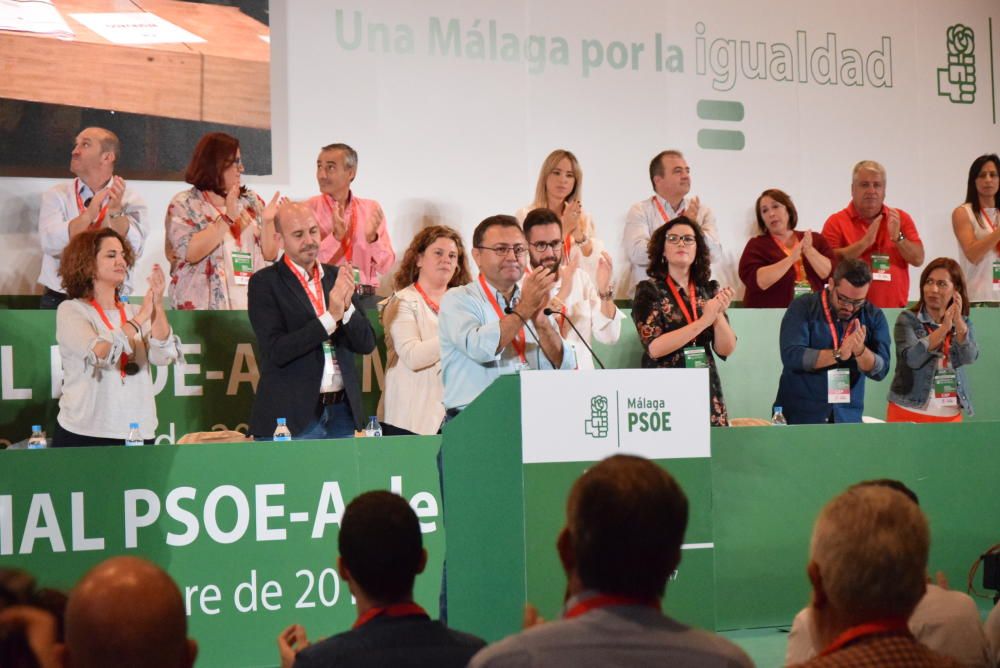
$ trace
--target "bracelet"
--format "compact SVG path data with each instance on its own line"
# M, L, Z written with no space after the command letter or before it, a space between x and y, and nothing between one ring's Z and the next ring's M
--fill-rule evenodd
M608 301L613 299L614 291L615 287L614 285L610 285L607 291L603 293L598 291L598 297L603 301Z

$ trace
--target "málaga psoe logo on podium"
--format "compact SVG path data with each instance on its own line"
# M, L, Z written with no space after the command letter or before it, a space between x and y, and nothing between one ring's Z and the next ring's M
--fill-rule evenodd
M597 395L591 398L590 407L591 417L584 421L585 433L595 438L604 438L608 437L609 423L608 398L602 395Z
M975 42L973 29L962 24L956 24L949 27L946 34L947 56L946 66L937 69L938 81L938 95L948 97L953 104L972 104L975 100L976 88Z

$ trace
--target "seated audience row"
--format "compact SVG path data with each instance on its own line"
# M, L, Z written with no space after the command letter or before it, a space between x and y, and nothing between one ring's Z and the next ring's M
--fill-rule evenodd
M355 600L357 618L352 628L311 644L303 626L292 623L277 636L281 668L324 666L566 666L645 665L749 667L754 664L742 649L717 635L687 625L662 613L669 577L680 566L690 507L684 491L667 470L642 457L615 455L592 466L575 481L568 495L565 523L555 545L568 582L561 618L547 623L527 604L523 631L487 646L477 637L444 626L413 600L414 582L427 565L418 518L404 498L386 491L365 492L346 505L338 537L337 570ZM788 642L786 664L812 668L881 666L988 667L998 663L1000 607L983 624L969 596L926 583L931 531L914 493L899 481L884 479L854 484L823 507L813 529L806 573L812 589L810 605L796 616ZM65 604L65 632L61 631L62 604L45 603L37 597L0 602L1 649L12 665L69 666L193 666L199 646L188 637L184 604L178 587L162 569L140 558L124 556L103 561L81 578Z

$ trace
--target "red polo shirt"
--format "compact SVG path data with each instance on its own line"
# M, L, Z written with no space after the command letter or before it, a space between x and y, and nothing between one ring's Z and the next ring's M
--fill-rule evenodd
M874 243L858 257L870 266L872 254L889 255L891 281L872 280L867 298L873 304L881 308L895 308L904 307L908 304L909 281L909 265L899 252L896 244L888 237L888 224L889 208L883 205L882 213L883 217ZM831 215L824 224L823 235L834 250L853 244L862 238L870 225L869 221L861 217L852 202L844 209ZM903 209L897 209L900 217L900 231L908 241L921 242L912 218Z

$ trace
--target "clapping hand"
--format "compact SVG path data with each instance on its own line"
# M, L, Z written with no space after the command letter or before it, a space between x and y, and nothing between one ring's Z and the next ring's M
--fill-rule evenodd
M339 268L335 282L328 295L328 309L335 321L340 322L345 312L349 309L351 298L354 292L354 281L353 272L350 266L344 266Z
M598 265L596 274L598 292L605 295L610 287L611 279L613 275L613 265L611 255L606 251L602 251L600 258L598 260Z
M288 197L282 197L280 191L276 191L274 195L265 207L262 213L262 218L265 223L271 223L275 218L278 211L281 206L289 202Z
M522 312L528 312L530 318L537 320L539 315L544 316L543 312L549 301L552 287L555 283L557 274L542 265L527 274L521 290L521 301L519 306L523 306Z
M304 627L298 624L293 624L283 630L276 640L278 644L281 668L291 668L295 662L297 653L301 651L310 645Z
M700 210L700 197L694 196L689 201L683 212L683 215L693 222L697 222L697 218Z
M366 238L370 244L377 240L378 231L384 219L384 214L380 206L376 205L375 209L371 213L367 221Z
M582 203L578 200L572 200L564 203L563 211L560 217L562 222L562 230L565 235L573 234L579 223L582 212Z
M121 211L122 207L122 200L125 190L125 182L120 176L114 176L106 191L109 211L117 213Z
M898 209L890 208L888 218L888 235L890 240L896 241L900 233L900 215Z

